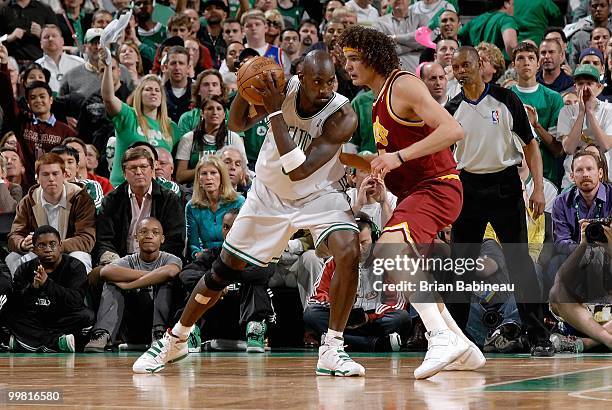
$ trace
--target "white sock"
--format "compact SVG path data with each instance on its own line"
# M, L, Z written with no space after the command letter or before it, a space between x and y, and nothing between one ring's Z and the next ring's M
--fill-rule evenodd
M336 331L328 328L325 339L325 344L333 346L339 346L343 345L344 342L343 337L343 332Z
M443 318L449 329L455 333L463 340L467 343L470 344L472 343L463 332L456 323L454 319L446 307L445 307L441 314Z
M427 331L431 332L437 330L444 330L449 329L449 327L444 319L441 314L438 308L437 303L410 303L412 305L419 315Z
M172 334L177 337L181 340L186 340L189 336L192 330L193 330L193 326L187 327L182 325L179 320L174 326L171 331Z

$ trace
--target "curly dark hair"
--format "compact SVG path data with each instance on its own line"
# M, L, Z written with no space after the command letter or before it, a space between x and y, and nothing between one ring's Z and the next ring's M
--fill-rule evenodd
M395 70L400 68L400 63L393 40L388 36L377 30L358 25L354 25L344 30L340 36L337 43L342 48L346 47L355 48L360 52L363 62L381 76L387 77Z

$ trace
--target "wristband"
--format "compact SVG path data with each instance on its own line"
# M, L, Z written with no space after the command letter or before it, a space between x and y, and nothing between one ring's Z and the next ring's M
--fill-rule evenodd
M406 163L405 162L405 161L402 157L400 153L400 151L396 151L396 154L402 164Z
M296 147L291 151L281 156L280 159L283 169L285 173L289 173L300 166L300 165L306 161L306 157L303 151L298 147Z
M272 113L268 114L268 119L270 119L277 115L282 115L282 110L277 110L279 111L276 111Z

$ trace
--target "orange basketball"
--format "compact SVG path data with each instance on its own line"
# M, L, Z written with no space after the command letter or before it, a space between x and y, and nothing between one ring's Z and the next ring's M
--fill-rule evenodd
M239 94L247 101L254 105L263 105L262 97L250 87L255 86L259 88L263 87L263 83L257 76L267 71L276 72L277 78L281 80L279 86L283 88L285 81L283 69L271 58L258 56L250 59L244 64L242 65L237 73L237 85Z

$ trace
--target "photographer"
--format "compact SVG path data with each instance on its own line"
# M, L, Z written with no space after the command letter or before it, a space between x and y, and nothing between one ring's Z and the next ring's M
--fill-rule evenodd
M557 270L568 256L577 249L580 239L580 220L601 218L612 215L612 185L601 182L603 177L603 170L601 162L592 152L582 150L575 154L572 160L570 177L576 185L559 195L554 202L552 214L555 250L556 256L551 260L544 279L545 285L554 283Z
M550 308L552 312L581 333L585 337L567 336L553 334L550 338L557 351L567 351L578 353L601 344L612 350L612 321L607 317L598 317L591 312L588 305L609 305L612 301L612 274L610 261L612 253L612 221L609 217L602 221L580 220L580 242L560 268L553 287L550 293Z

